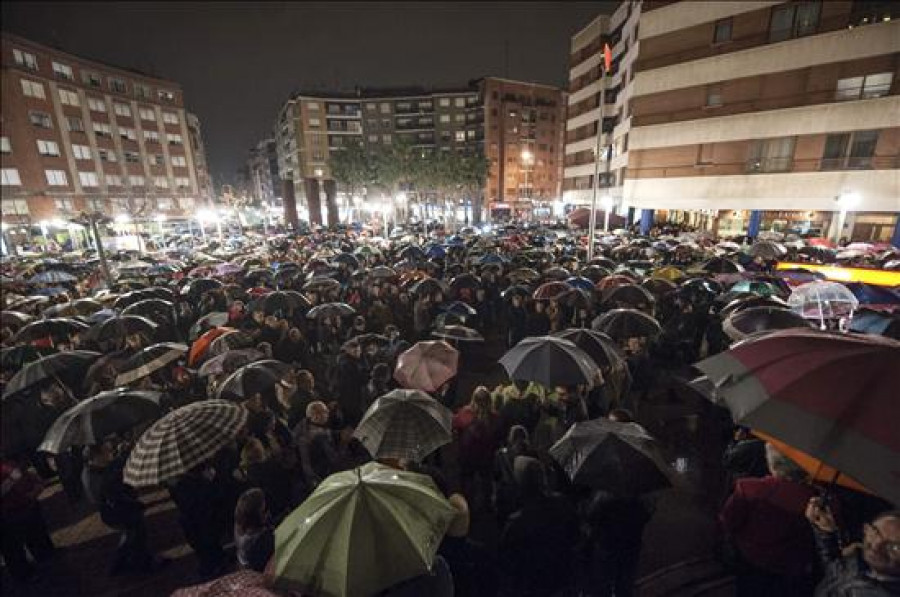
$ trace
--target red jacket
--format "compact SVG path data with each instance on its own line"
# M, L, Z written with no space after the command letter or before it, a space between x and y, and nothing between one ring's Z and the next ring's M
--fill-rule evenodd
M804 514L809 499L817 494L809 485L768 476L763 478L746 478L737 480L734 491L725 504L720 515L722 525L746 561L756 567L774 574L797 577L811 574L814 555L814 542L812 532Z

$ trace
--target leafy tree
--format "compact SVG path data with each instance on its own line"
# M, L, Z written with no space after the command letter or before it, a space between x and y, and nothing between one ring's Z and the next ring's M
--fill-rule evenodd
M373 158L361 144L352 144L339 151L333 152L329 159L329 167L336 182L340 184L348 197L352 197L365 194L376 178L376 172ZM329 213L333 207L329 205Z
M482 152L479 151L462 157L461 182L465 193L469 195L473 209L472 221L473 225L480 225L484 201L484 190L490 170L490 160L485 157Z

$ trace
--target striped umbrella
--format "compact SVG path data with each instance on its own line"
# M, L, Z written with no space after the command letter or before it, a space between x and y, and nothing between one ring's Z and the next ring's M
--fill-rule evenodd
M897 372L900 368L900 342L876 336L861 336L806 330L781 330L743 343L696 365L716 386L716 395L729 409L735 422L766 434L803 452L853 479L875 493L900 504L900 419L897 407Z
M124 482L135 487L155 486L182 475L198 465L210 459L222 448L238 436L246 425L247 411L240 406L221 400L207 400L188 405L169 413L144 432L133 449L126 463L124 474Z
M446 342L438 340L418 342L400 355L397 364L393 377L405 388L417 389L427 392L435 392L445 383L454 377L458 371L459 352Z
M375 459L407 459L419 462L429 454L452 440L451 429L452 415L451 411L424 392L417 390L396 389L377 399L367 410L353 434Z
M176 343L166 342L148 346L137 353L126 362L124 369L116 378L116 386L123 386L148 376L154 372L183 357L188 351L187 345Z

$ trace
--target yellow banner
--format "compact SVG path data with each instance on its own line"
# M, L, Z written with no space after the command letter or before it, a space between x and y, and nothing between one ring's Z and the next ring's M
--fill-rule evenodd
M778 262L777 270L796 269L805 269L811 271L819 272L824 275L830 280L841 282L858 282L881 286L894 287L900 286L900 272L861 268L853 268L802 263Z

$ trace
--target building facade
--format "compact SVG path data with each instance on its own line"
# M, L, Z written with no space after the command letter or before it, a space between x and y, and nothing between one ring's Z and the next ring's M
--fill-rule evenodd
M614 167L618 158L622 181L620 211L646 209L642 222L674 220L707 227L723 234L755 234L768 230L864 240L900 240L900 80L900 6L892 2L838 1L673 2L648 0L621 5L608 26L615 33L614 18L624 10L634 19L630 49L623 49L632 66L620 69L624 86L616 90L623 105L613 126ZM578 122L577 94L572 92L569 125ZM584 37L602 37L603 17L595 33L573 39L573 46L588 43Z
M275 134L278 169L286 204L296 200L304 219L311 216L302 206L310 206L309 197L320 197L311 204L324 203L323 195L337 192L329 166L329 156L351 143L361 144L371 151L404 138L424 153L453 150L482 153L491 161L491 170L483 192L487 209L506 213L533 199L550 201L559 199L561 179L562 132L564 124L564 91L547 86L485 77L463 88L438 90L413 89L361 90L351 94L325 93L300 93L288 100L280 111Z
M12 233L30 234L38 229L46 236L47 227L59 225L83 212L98 212L139 223L191 217L198 202L211 199L211 186L197 120L185 111L182 88L176 83L82 58L5 33L2 38L2 211L4 226Z
M260 141L250 152L246 166L246 184L250 195L256 203L266 202L271 203L281 196L281 182L278 170L278 158L276 142L274 138L270 138Z

